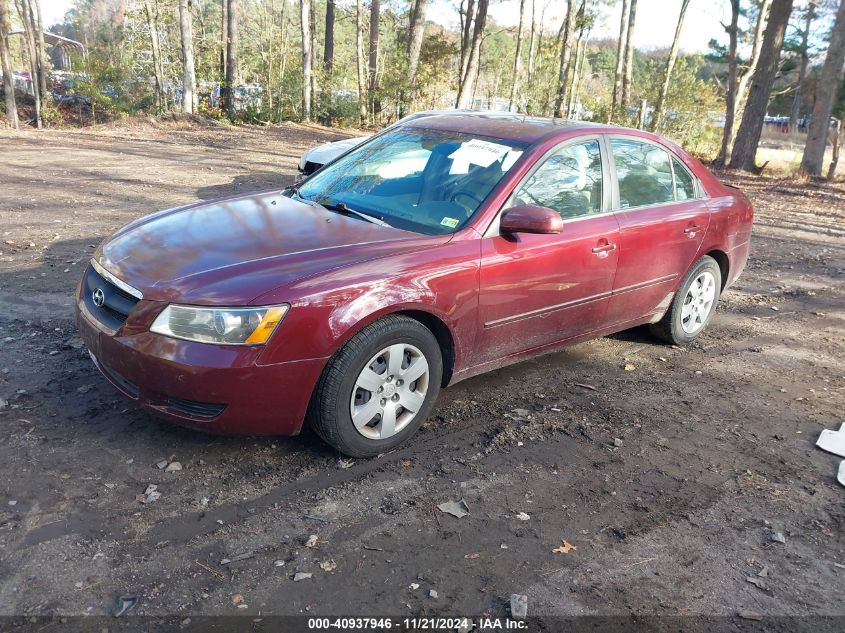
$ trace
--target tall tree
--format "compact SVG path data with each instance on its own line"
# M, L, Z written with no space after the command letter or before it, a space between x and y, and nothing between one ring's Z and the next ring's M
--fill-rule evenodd
M577 5L575 0L568 0L568 5L567 14L563 26L563 31L561 45L561 51L558 78L558 86L554 109L554 116L560 118L566 116L563 110L569 81L571 51L574 38Z
M797 128L803 101L802 90L809 64L809 36L816 9L815 0L811 0L806 7L804 18L804 27L802 31L802 38L800 48L800 54L799 73L796 82L792 105L790 113L789 129L794 132Z
M38 80L40 97L43 104L48 95L47 88L47 77L48 73L43 24L42 17L41 0L30 0L30 11L32 14L32 21L36 35L35 39L36 49L36 58L38 73Z
M460 86L466 73L466 68L469 57L469 52L472 46L472 30L477 12L477 7L474 0L466 0L466 4L461 0L459 12L461 23L460 54L460 60L458 82Z
M631 91L633 67L634 43L634 35L636 16L637 0L630 0L629 16L627 28L623 79L620 103L623 112L624 118L627 118L627 112L631 97Z
M793 0L773 0L762 44L759 61L753 76L741 122L731 155L730 167L751 171L755 169L755 158L763 124L763 120L767 107L772 87L779 65L780 51L783 43L785 31L791 12Z
M356 52L357 74L358 93L359 103L359 124L363 126L366 121L368 109L367 104L367 94L366 73L364 47L365 28L364 17L364 4L363 0L356 0Z
M526 0L520 0L520 9L513 66L511 89L509 101L509 111L518 111L518 105L517 101L518 95L519 79L521 71L521 53L523 34L523 26L525 18L525 6Z
M664 78L653 114L652 123L652 129L657 130L662 122L661 120L665 106L672 73L677 57L681 33L685 16L690 0L682 0L678 19L673 40L664 71Z
M311 100L312 94L312 67L313 57L310 13L311 5L310 0L300 0L300 12L302 51L302 113L301 117L302 121L310 121L312 104Z
M816 100L814 105L801 165L802 170L808 174L816 176L821 175L823 160L834 102L840 82L845 58L845 1L841 1L836 16L825 59L816 89Z
M731 0L731 22L729 26L724 26L729 38L728 59L728 71L726 95L725 121L719 154L714 162L718 167L724 167L730 150L729 145L734 125L734 117L736 108L738 63L737 55L738 41L738 22L740 14L740 0Z
M3 74L3 83L5 99L6 119L9 125L15 129L19 129L19 123L15 96L14 79L12 75L10 50L9 45L8 34L10 30L10 21L9 10L7 0L0 0L0 68Z
M369 96L370 107L374 123L377 115L381 110L379 101L377 97L378 79L379 32L380 22L380 0L371 0L370 9L368 64Z
M467 53L467 60L465 72L459 85L456 104L456 108L468 108L472 107L475 86L478 73L480 69L480 50L486 23L489 0L478 0L477 11L474 20L474 26L471 44Z
M219 72L222 80L225 81L227 70L228 31L228 0L220 0L221 6L221 27L220 31L221 35L220 44L220 68Z
M623 0L619 34L617 45L615 72L611 106L608 118L608 122L613 121L621 101L623 78L625 66L625 54L630 13L630 7L629 0Z
M150 37L151 54L153 66L154 84L154 93L157 113L162 113L165 107L164 86L164 75L161 46L159 32L159 20L158 5L156 0L144 0L144 10Z
M40 85L39 56L37 50L37 38L35 32L37 27L30 0L17 0L16 6L23 28L24 42L26 49L32 83L35 112L36 127L40 129L43 125L42 114L42 96Z
M333 71L334 57L334 38L335 16L335 0L326 0L324 48L323 53L323 66L327 76L330 77Z
M224 84L226 109L230 117L234 117L235 111L235 90L240 80L238 48L239 44L238 13L238 0L226 0L228 4L227 11L226 71Z
M592 16L588 16L586 9L586 0L582 0L577 16L576 23L578 26L578 34L575 45L575 52L572 63L573 70L570 90L568 92L567 97L566 108L567 116L572 116L576 111L582 77L584 59L586 55L586 47L589 36L589 30L592 25Z
M726 125L727 144L726 157L731 154L738 131L737 121L741 121L747 102L750 83L760 62L766 25L772 0L759 0L757 6L757 16L752 43L752 52L748 65L739 77L734 104L733 115L730 128Z
M536 0L532 0L531 21L529 40L526 81L525 84L529 88L533 86L532 81L535 74L535 63L536 51L537 33L535 11L536 13ZM531 114L532 106L531 99L526 99L526 113Z
M419 61L424 35L428 5L428 0L416 0L411 8L407 49L408 65L408 92L403 95L402 104L402 113L404 114L412 108L416 95Z
M183 70L182 75L182 112L192 114L196 111L196 79L193 48L193 29L190 0L179 0L179 21L181 40L181 49Z

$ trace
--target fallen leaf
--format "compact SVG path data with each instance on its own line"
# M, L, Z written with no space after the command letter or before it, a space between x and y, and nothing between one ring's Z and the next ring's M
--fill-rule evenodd
M325 571L332 571L337 568L337 564L332 560L328 561L324 561L319 564L320 568Z
M305 544L306 547L310 548L314 548L317 546L318 542L318 535L315 534L311 534Z
M231 599L234 604L239 604L244 602L244 597L239 592L238 594L234 594L231 598Z
M465 559L471 560L478 559L480 555L479 553L469 553L464 556Z
M624 367L624 370L627 371L632 371L636 370L636 366L635 365L631 363L627 363Z
M577 547L562 539L562 545L559 547L552 550L555 553L566 554L577 549Z

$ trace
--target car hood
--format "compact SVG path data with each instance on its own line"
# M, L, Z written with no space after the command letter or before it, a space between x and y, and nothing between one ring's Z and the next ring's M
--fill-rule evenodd
M340 267L389 255L423 248L448 240L449 236L428 237L331 212L322 207L293 200L276 191L231 198L159 212L124 227L101 245L93 256L106 270L142 292L145 299L219 305L245 305L264 294L294 281Z
M310 149L305 155L307 161L316 163L321 165L326 163L352 148L357 146L372 137L370 136L360 136L326 143Z

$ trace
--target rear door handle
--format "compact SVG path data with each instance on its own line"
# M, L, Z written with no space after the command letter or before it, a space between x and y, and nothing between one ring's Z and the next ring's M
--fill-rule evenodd
M607 257L610 253L616 249L616 245L611 243L607 243L592 248L592 253L600 257Z
M684 229L684 233L690 236L690 237L694 237L701 228L701 227L697 225L693 225Z

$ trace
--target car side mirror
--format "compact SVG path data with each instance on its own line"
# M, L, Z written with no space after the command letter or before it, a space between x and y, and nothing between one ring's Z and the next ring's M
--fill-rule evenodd
M507 209L502 215L500 221L500 232L504 234L526 233L541 234L557 234L563 231L563 219L558 212L543 206L531 204L524 204Z

